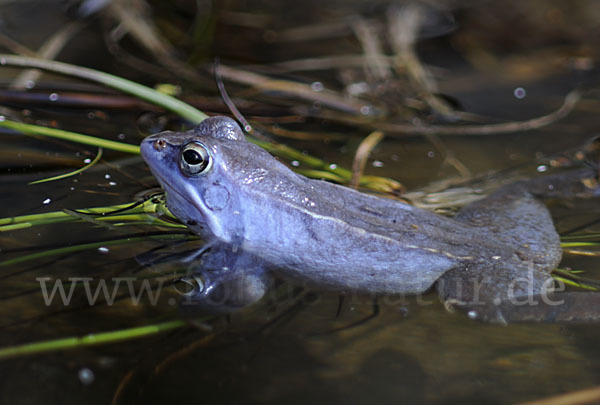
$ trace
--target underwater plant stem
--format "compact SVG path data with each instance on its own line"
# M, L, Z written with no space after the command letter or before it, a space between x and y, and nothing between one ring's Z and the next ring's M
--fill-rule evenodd
M83 347L116 342L143 337L167 331L185 326L186 322L179 320L175 320L156 324L113 331L98 333L93 333L79 337L71 337L37 342L0 348L0 359L33 354L37 353Z

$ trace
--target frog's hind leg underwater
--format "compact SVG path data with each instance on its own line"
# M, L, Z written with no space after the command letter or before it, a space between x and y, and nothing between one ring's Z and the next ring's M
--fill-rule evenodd
M600 322L600 293L588 292L563 292L551 291L554 283L550 273L559 264L562 254L559 237L549 212L542 201L551 198L591 198L600 196L600 186L598 182L598 169L587 168L521 181L505 186L481 200L467 206L460 211L455 219L482 230L511 248L512 257L493 256L482 261L468 264L464 267L453 269L442 276L436 283L436 287L447 308L466 312L471 318L489 322L503 323L518 322Z

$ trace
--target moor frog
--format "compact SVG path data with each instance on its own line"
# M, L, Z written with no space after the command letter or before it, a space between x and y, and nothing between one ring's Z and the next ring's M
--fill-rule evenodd
M562 252L558 236L548 210L541 200L554 197L594 197L600 195L596 172L593 168L580 169L513 183L464 208L452 219L401 202L362 193L328 182L309 179L295 173L264 150L248 142L236 122L226 117L212 117L187 132L164 132L148 137L141 145L142 155L167 194L167 205L173 214L198 234L234 247L286 275L321 286L342 291L361 291L378 294L418 294L434 287L448 307L464 310L473 318L496 322L532 320L561 321L600 320L600 293L552 293L553 280L549 273L559 264Z

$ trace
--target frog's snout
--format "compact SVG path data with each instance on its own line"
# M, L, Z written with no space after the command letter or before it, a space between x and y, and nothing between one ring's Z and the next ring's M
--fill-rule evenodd
M140 151L142 156L147 163L154 160L156 156L156 152L163 153L168 146L168 142L163 136L157 136L159 137L153 135L144 139L140 146Z

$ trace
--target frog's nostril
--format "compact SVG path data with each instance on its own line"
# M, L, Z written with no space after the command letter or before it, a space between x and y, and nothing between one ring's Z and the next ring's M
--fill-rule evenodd
M166 141L163 139L157 139L153 144L154 149L158 151L162 151L167 145Z

